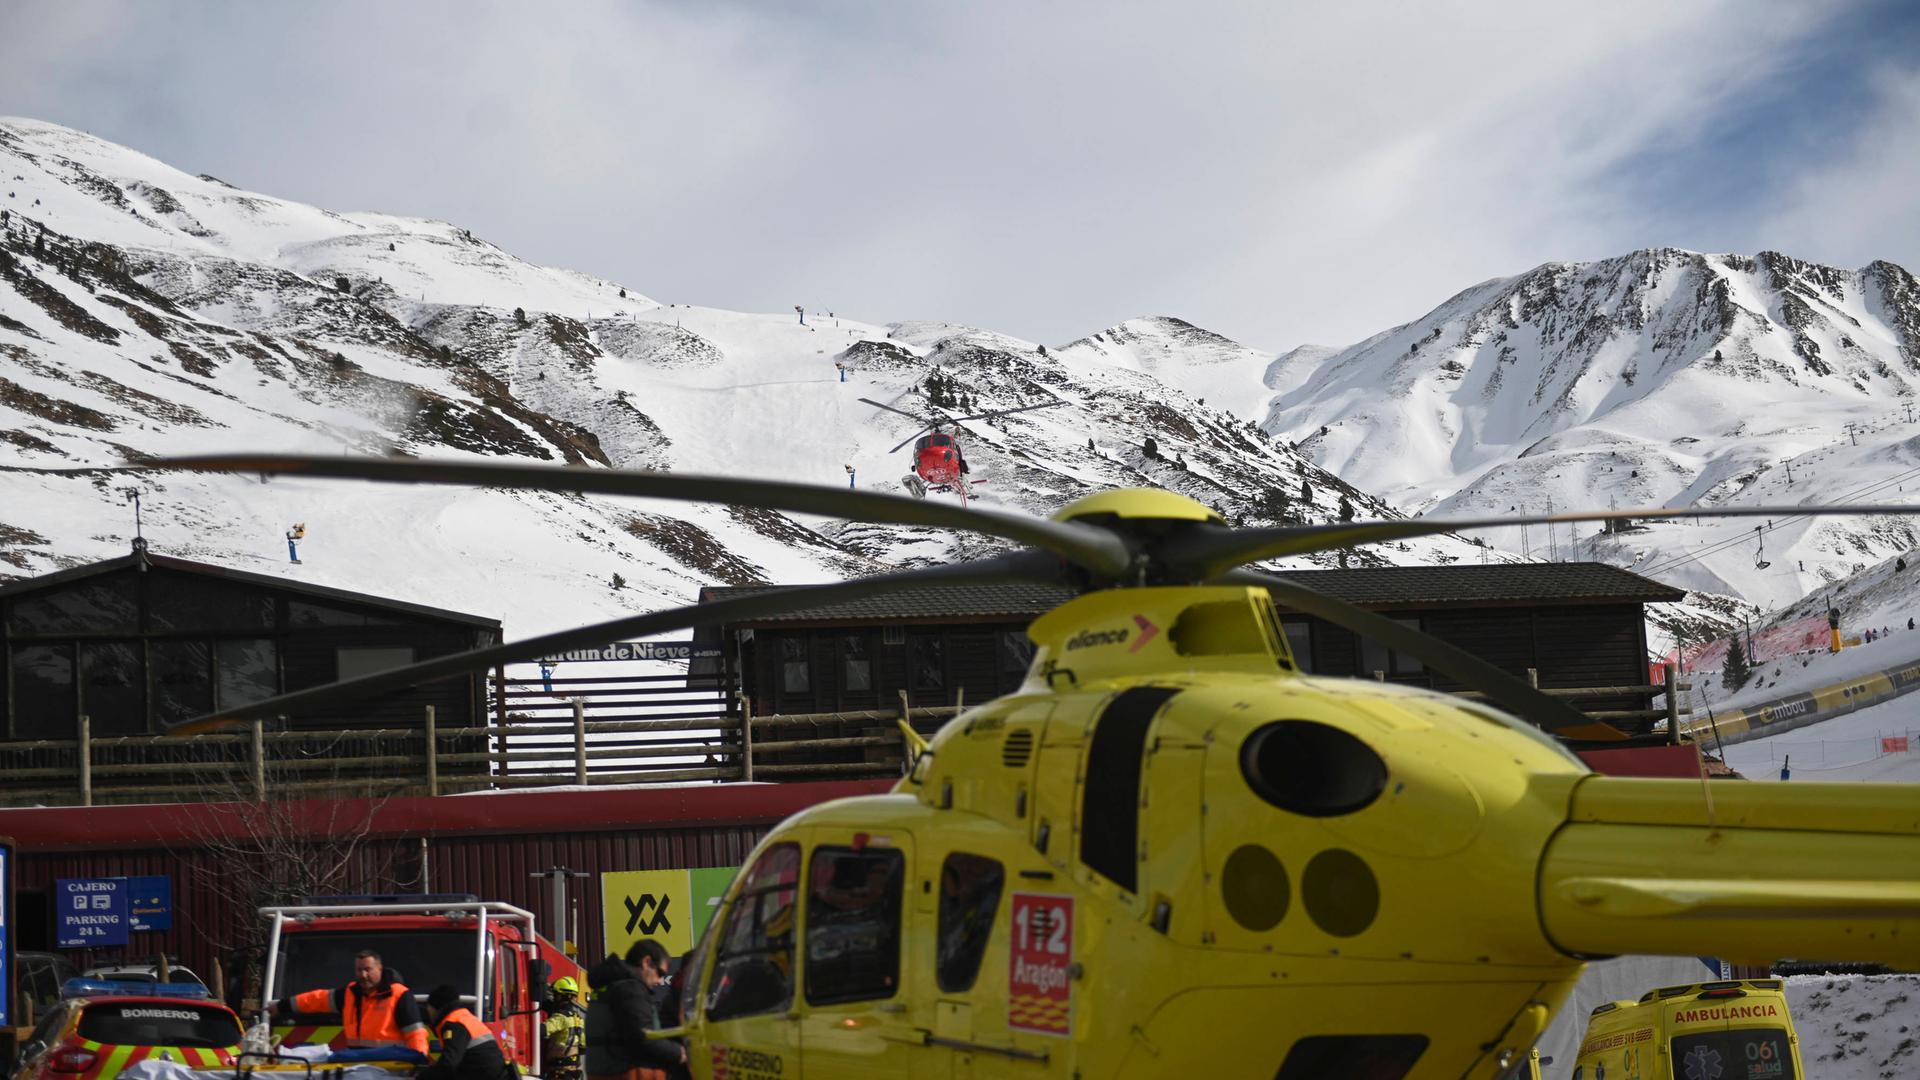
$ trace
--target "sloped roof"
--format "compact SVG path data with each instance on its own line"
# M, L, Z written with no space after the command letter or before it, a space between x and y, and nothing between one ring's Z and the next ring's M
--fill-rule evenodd
M143 559L154 568L208 577L280 591L411 615L420 618L456 622L496 630L502 627L498 619L427 606L174 557L137 552L120 557L0 585L0 599L7 599L80 580L137 567Z
M1576 562L1358 568L1281 572L1281 576L1362 606L1538 602L1672 602L1684 599L1685 592L1618 567L1598 562Z
M1563 603L1673 602L1684 598L1685 592L1611 565L1596 563L1530 563L1283 571L1278 575L1365 608L1386 608ZM1064 587L1024 583L924 586L913 590L741 622L741 626L807 623L933 622L1001 617L1024 619L1038 616L1072 597ZM702 602L780 591L781 586L705 587L700 596Z

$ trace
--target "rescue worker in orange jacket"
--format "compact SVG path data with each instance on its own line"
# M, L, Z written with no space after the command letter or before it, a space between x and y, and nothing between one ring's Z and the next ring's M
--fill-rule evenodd
M450 984L440 984L429 995L426 1011L441 1046L440 1055L433 1063L415 1074L415 1080L515 1080L516 1076L492 1031L461 1003L458 989Z
M386 971L378 953L365 949L355 956L355 980L341 988L312 990L287 997L269 1007L276 1017L299 1013L338 1013L342 1018L342 1037L348 1046L403 1045L425 1056L429 1037L418 1005L407 986L397 980L397 973Z

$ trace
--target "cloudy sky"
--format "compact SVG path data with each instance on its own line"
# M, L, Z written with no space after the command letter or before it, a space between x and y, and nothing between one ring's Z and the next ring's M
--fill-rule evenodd
M452 220L528 258L609 276L660 299L775 312L799 303L878 321L941 318L1057 344L1137 314L1177 314L1261 348L1346 343L1415 316L1467 285L1552 260L1594 259L1652 245L1751 252L1767 248L1852 267L1883 257L1920 271L1920 7L1909 2L1435 0L1392 3L901 3L123 3L11 0L0 13L0 111L71 125L244 187L344 210L372 209Z

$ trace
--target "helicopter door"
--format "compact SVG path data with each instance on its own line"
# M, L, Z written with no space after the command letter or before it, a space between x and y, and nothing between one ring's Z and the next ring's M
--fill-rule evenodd
M830 829L817 834L823 842L812 846L807 860L801 1049L807 1075L818 1077L945 1077L948 1061L926 1046L926 1031L915 1026L913 997L904 989L912 962L910 939L924 938L926 928L916 926L904 900L911 863L911 837L905 833L869 834Z
M801 863L800 845L789 842L767 848L744 874L718 929L709 931L716 957L706 985L703 1023L698 1030L708 1045L690 1047L690 1053L710 1054L717 1073L723 1064L731 1075L769 1074L795 1076L799 1073L800 1036L794 950Z

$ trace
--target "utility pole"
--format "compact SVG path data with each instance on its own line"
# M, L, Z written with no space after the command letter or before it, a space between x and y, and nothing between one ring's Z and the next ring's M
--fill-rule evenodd
M556 866L546 871L530 873L531 878L547 878L550 882L549 917L549 938L570 955L577 954L578 944L569 940L567 932L569 909L568 885L569 879L589 877L589 873Z
M143 536L141 505L141 490L136 486L128 486L120 489L127 501L131 502L135 510L136 534L132 547L136 551L145 551L147 546Z
M1848 435L1853 445L1857 446L1857 435L1858 425L1852 422L1846 422L1844 429Z

